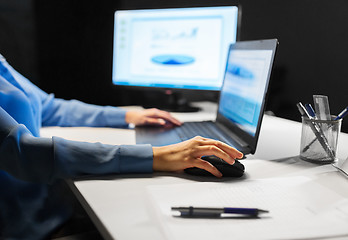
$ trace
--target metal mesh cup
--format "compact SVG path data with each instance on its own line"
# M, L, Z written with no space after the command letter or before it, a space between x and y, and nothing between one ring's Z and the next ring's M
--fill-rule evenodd
M300 152L300 158L304 160L316 163L330 163L336 161L336 154L337 150L338 138L341 128L342 119L334 120L336 116L332 116L332 120L324 120L310 119L306 117L302 117L302 130Z

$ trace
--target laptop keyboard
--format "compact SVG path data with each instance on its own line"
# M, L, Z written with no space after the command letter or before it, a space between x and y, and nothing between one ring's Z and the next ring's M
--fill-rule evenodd
M175 130L182 141L184 141L196 136L200 136L217 140L219 140L223 141L223 139L216 132L217 130L215 125L211 122L206 121L208 122L186 122L182 125L179 127L175 128Z

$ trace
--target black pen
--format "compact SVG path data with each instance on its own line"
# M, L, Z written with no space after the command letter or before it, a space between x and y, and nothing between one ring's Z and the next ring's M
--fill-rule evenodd
M227 207L221 208L199 207L195 207L189 206L191 207L171 207L172 211L178 211L182 214L179 216L188 217L220 217L222 213L229 214L233 214L244 215L253 217L257 217L260 213L268 213L269 211L256 208L235 208Z

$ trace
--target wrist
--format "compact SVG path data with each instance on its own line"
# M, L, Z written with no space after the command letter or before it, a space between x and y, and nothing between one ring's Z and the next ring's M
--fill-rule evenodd
M152 147L153 151L153 170L155 171L159 171L163 170L163 165L161 163L162 156L165 155L165 152L163 147Z
M132 111L127 111L125 114L125 122L129 124L132 123L133 113Z

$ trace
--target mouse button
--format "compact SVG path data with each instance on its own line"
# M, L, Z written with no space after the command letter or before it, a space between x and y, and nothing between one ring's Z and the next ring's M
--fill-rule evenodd
M205 156L201 157L201 159L206 161L209 162L214 165L223 163L224 161L220 158L214 155L207 155L209 156Z
M233 167L233 165L228 166L226 165L219 165L215 167L223 174L223 177L240 177L245 173L242 170L235 167Z
M245 170L245 166L240 162L239 162L237 159L234 164L231 166L234 166L239 169L244 171Z

